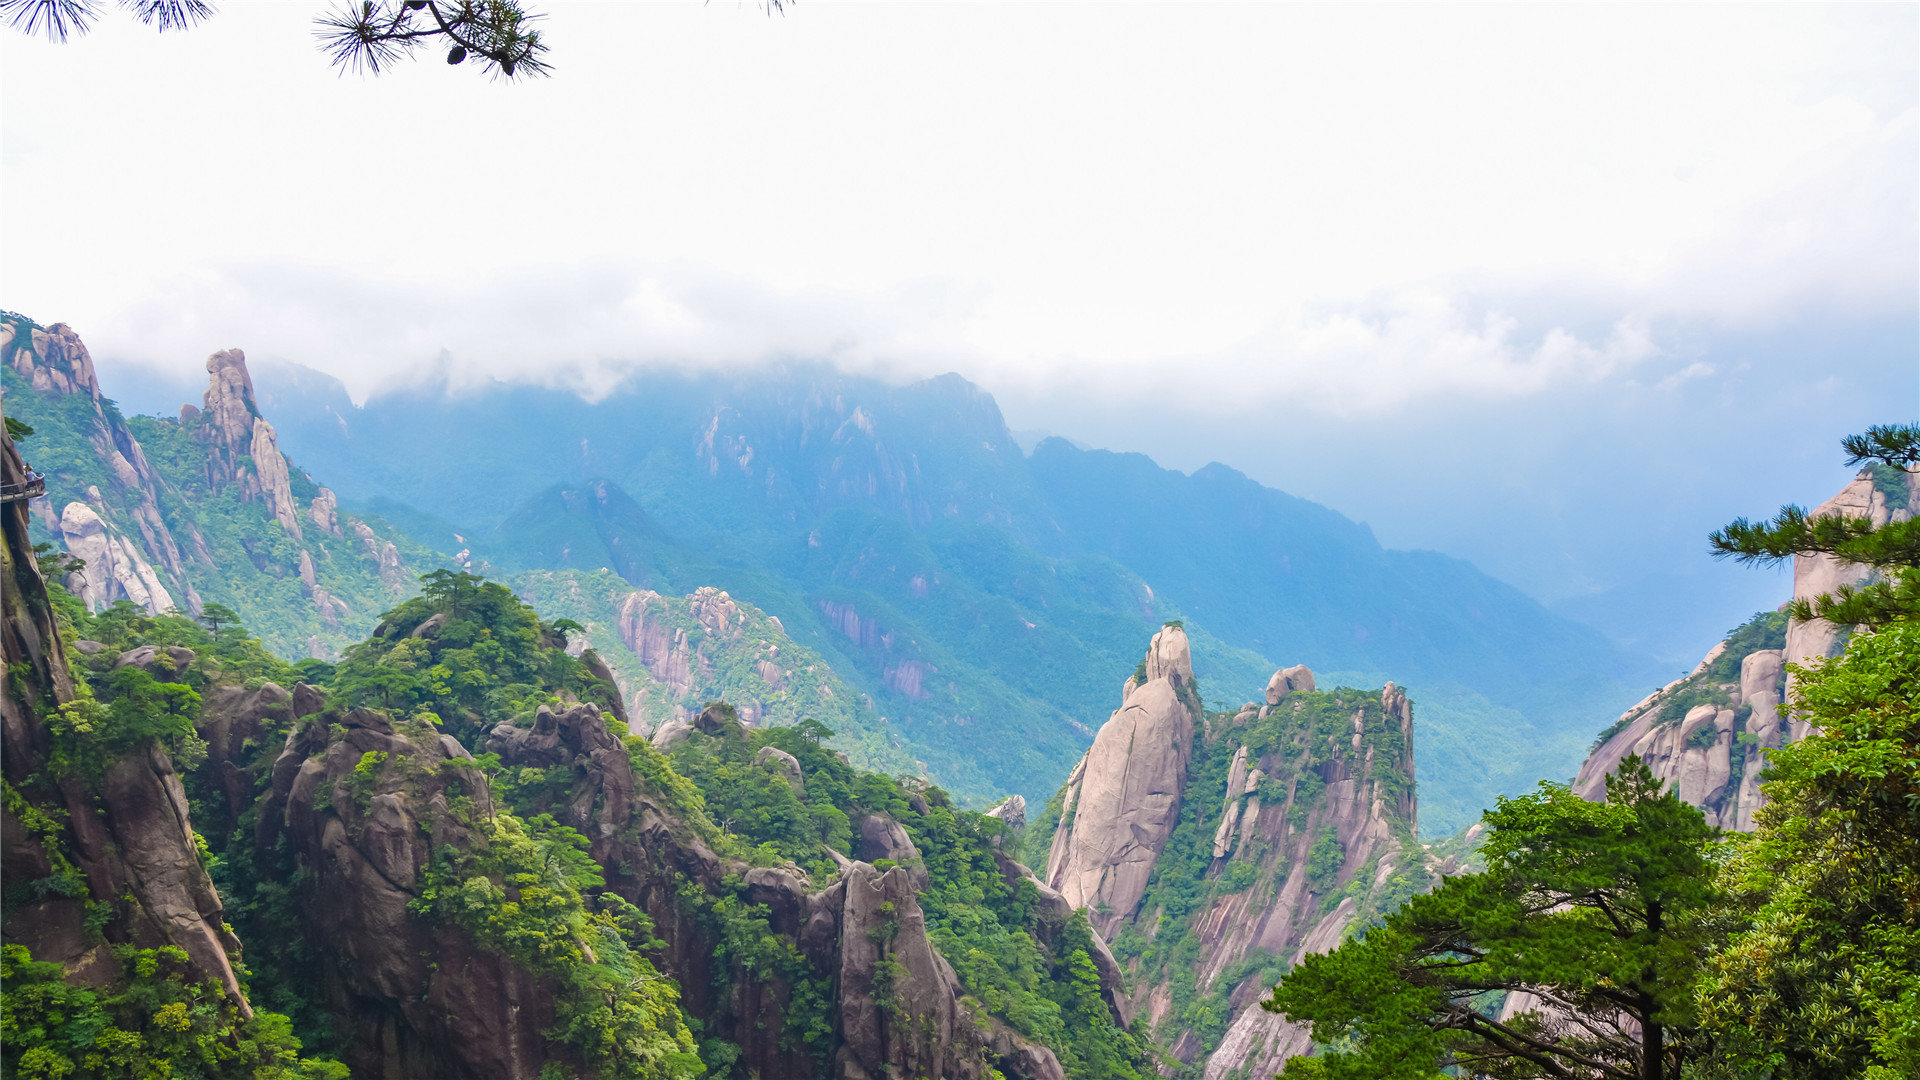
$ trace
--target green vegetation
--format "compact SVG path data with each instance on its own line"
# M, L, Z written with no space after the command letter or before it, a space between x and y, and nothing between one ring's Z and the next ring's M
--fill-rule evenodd
M304 536L297 540L284 531L261 499L244 500L235 485L213 481L208 467L209 445L200 438L205 421L123 415L111 399L35 390L13 367L0 365L9 422L35 431L29 459L47 478L49 504L57 515L71 502L87 502L111 529L128 538L160 575L174 604L187 608L189 586L203 602L236 610L276 655L305 657L313 643L330 654L357 640L373 623L375 614L406 594L412 574L383 573L379 559L341 518L342 536L331 535L300 513ZM159 481L151 490L159 518L180 557L176 568L161 553L160 535L136 514L146 492L122 485L108 459L114 452L133 457L133 439ZM370 522L382 542L393 541L404 564L418 570L445 565L445 557L409 541L376 519ZM300 578L301 551L312 561L318 585L341 606L322 612ZM314 482L288 461L291 489L302 505L318 493ZM4 315L16 328L7 355L25 347L31 323L20 316ZM32 525L38 538L55 543L61 538L37 515Z
M534 570L512 575L511 583L519 598L542 612L578 626L586 641L633 692L645 690L645 703L633 712L636 722L652 730L675 716L675 707L696 712L707 701L716 699L759 706L758 726L788 725L808 718L837 732L831 747L846 753L859 768L892 774L915 771L913 760L864 696L842 678L820 653L791 639L779 622L751 604L733 599L739 618L723 635L714 632L693 615L689 600L657 595L644 600L645 618L684 639L685 647L706 661L691 665L698 685L677 699L667 684L658 681L621 636L621 606L635 591L632 585L609 570ZM768 679L768 666L776 673L773 682Z
M967 993L984 1011L1055 1051L1071 1078L1144 1078L1152 1073L1146 1041L1116 1026L1102 999L1090 956L1090 930L1080 916L1063 926L1044 926L1032 881L1012 879L994 853L1007 839L1002 821L955 807L947 793L936 787L909 788L896 779L854 769L829 748L832 730L811 721L792 726L752 730L727 722L716 736L692 735L672 752L673 770L696 786L706 817L720 827L725 844L756 861L792 861L806 870L817 885L837 874L830 850L855 856L857 823L870 815L885 815L903 825L921 858L909 871L925 873L928 885L919 897L930 938L954 967ZM765 746L790 754L800 763L804 789L797 795L777 766L754 764ZM743 916L719 915L723 923ZM777 957L764 962L777 971Z
M66 1077L213 1080L346 1080L350 1072L339 1063L300 1057L301 1042L294 1037L286 1017L266 1011L245 1019L216 983L193 979L185 951L170 947L146 950L117 946L115 956L128 977L110 989L97 989L65 982L60 964L34 962L28 949L9 943L0 955L0 981L5 987L4 1019L0 1028L9 1075L26 1080L59 1080Z
M1876 627L1896 619L1920 616L1920 518L1876 526L1869 517L1811 516L1801 507L1788 504L1772 520L1757 523L1741 518L1712 534L1709 540L1716 557L1731 557L1742 563L1771 565L1797 555L1825 554L1879 571L1878 579L1859 586L1843 585L1831 595L1792 600L1788 613L1801 620L1822 618L1841 625ZM1893 483L1896 474L1909 483L1904 471L1920 464L1920 425L1881 425L1842 440L1847 466L1868 465L1877 488L1898 491L1904 506L1906 483Z
M593 674L589 663L566 653L564 636L502 586L463 572L439 570L422 576L423 593L385 613L371 638L353 647L334 669L328 686L345 704L380 708L399 715L427 713L468 746L483 750L484 735L503 720L530 720L540 705L590 700L611 708L618 691Z
M1414 897L1376 929L1330 953L1309 956L1282 980L1266 1006L1312 1025L1315 1042L1339 1048L1319 1057L1288 1062L1287 1076L1428 1080L1443 1068L1461 1067L1513 1076L1581 1075L1571 1069L1657 1080L1697 1055L1690 1047L1699 1027L1691 994L1717 896L1708 849L1715 836L1698 810L1680 802L1631 756L1608 782L1607 802L1589 803L1550 783L1533 796L1505 800L1487 814L1486 871L1448 879L1430 894ZM1504 1021L1487 1014L1487 994L1502 991L1540 993L1576 1019L1575 1035L1563 1036L1550 1015L1529 1011Z
M1203 986L1199 981L1203 940L1200 923L1214 904L1239 892L1275 896L1301 858L1316 912L1325 913L1349 895L1360 905L1353 926L1363 928L1430 883L1421 863L1398 868L1377 896L1371 888L1376 865L1367 865L1343 881L1340 875L1346 856L1333 829L1316 816L1325 809L1325 771L1338 765L1356 772L1370 751L1380 795L1390 804L1411 794L1405 763L1408 750L1398 719L1382 710L1379 691L1339 688L1294 694L1266 717L1233 727L1231 710L1208 716L1217 738L1210 745L1200 730L1195 732L1180 819L1157 859L1136 920L1122 926L1111 945L1118 961L1132 966L1136 986L1166 985L1172 1009L1154 1034L1164 1046L1188 1031L1207 1052L1218 1045L1233 1017L1232 996L1245 983L1270 984L1288 969L1282 957L1254 948ZM1253 791L1264 807L1287 806L1286 831L1271 845L1243 841L1223 860L1212 857L1213 837L1220 824L1231 762L1240 748L1266 774ZM1395 820L1398 841L1417 851L1410 820ZM1029 852L1044 852L1051 829L1030 829ZM1204 1053L1190 1066L1172 1065L1174 1077L1198 1076ZM1362 740L1358 750L1353 745L1355 715L1360 716ZM1058 796L1048 814L1058 815Z
M1366 936L1304 962L1278 984L1267 1007L1310 1024L1323 1055L1288 1061L1286 1077L1431 1079L1443 1071L1507 1077L1606 1076L1633 1080L1857 1077L1886 1080L1920 1074L1920 617L1920 550L1911 521L1875 528L1868 518L1812 518L1789 506L1769 524L1737 521L1711 538L1718 553L1765 563L1797 554L1830 554L1874 567L1879 579L1788 606L1794 618L1825 617L1856 626L1843 655L1798 668L1792 706L1812 727L1802 741L1767 752L1755 834L1721 836L1630 755L1607 781L1607 802L1590 804L1551 784L1486 813L1485 870L1449 879L1430 895L1414 897ZM1876 489L1903 498L1920 457L1920 428L1897 425L1844 440L1850 464L1872 462ZM1780 644L1784 620L1766 612L1734 631L1719 663L1669 694L1662 720L1737 677L1741 657ZM1523 992L1534 998L1505 1018L1500 999Z
M1699 993L1702 1022L1717 1044L1715 1077L1768 1075L1794 1080L1844 1075L1883 1080L1920 1075L1920 798L1920 622L1907 618L1853 638L1843 656L1799 671L1794 702L1815 729L1802 741L1768 753L1765 792L1772 801L1758 812L1759 829L1750 840L1734 844L1724 877L1733 895L1729 920L1738 928L1716 951Z
M677 985L661 976L640 950L658 947L650 920L637 908L605 890L599 866L585 853L585 837L543 815L523 822L509 813L497 813L491 820L472 823L482 837L472 848L440 847L410 910L419 916L456 923L470 931L478 942L555 981L559 1023L547 1036L578 1051L605 1080L679 1080L703 1075L706 1071L679 1003Z

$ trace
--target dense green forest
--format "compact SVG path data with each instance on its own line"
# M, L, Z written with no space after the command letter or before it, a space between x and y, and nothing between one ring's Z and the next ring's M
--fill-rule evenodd
M556 820L577 781L575 766L515 767L500 760L500 727L531 728L538 714L584 701L619 708L593 657L568 655L569 624L547 622L500 584L440 570L337 663L285 663L233 619L215 626L178 614L149 615L123 602L96 615L51 583L56 622L79 663L80 698L56 712L53 750L43 770L8 790L8 809L58 851L64 830L31 796L152 745L181 769L203 860L244 950L243 989L260 1010L243 1023L215 987L198 988L169 973L183 956L126 952L127 978L100 990L72 987L18 946L8 946L5 1045L12 1076L340 1076L346 1019L322 991L330 963L312 932L311 871L283 834L266 847L260 809L282 747L305 742L337 755L371 723L425 744L449 736L472 758L423 772L417 755L364 750L327 798L362 806L431 789L469 844L439 843L408 911L431 924L453 927L553 989L555 1022L545 1036L561 1053L552 1076L732 1076L739 1052L683 1009L680 989L655 966L662 944L650 917L607 887L607 874L630 872L595 862L586 836ZM689 836L744 869L785 867L824 888L861 849L863 823L896 821L911 842L898 849L918 883L927 932L963 982L969 1007L1052 1049L1071 1077L1143 1077L1153 1072L1151 1047L1116 1024L1089 956L1093 939L1082 915L1063 920L1038 906L1036 886L1005 854L1017 840L1000 820L957 808L940 788L857 770L824 744L834 732L817 721L749 730L720 702L667 754L598 714L645 789ZM712 892L682 881L679 908L712 931L731 967L792 984L784 1040L825 1053L832 1033L833 972L813 969L789 935L774 930L737 872ZM228 771L209 766L208 739L232 739L237 728L204 704L303 684L326 695L329 712L304 719L271 707L243 743L216 754ZM38 880L8 882L9 909L47 891L80 890L68 869ZM104 910L87 925L110 938L118 911ZM151 646L157 659L128 663L129 652Z

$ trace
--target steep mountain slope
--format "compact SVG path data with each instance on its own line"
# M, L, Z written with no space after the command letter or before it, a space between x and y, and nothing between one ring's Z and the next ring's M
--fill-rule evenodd
M124 599L153 615L174 607L197 614L209 603L230 607L282 654L328 658L364 634L387 606L414 590L414 576L445 561L383 525L339 512L334 495L291 464L278 447L275 429L257 410L244 355L234 349L208 359L209 384L200 406L182 405L179 418L124 417L111 400L103 397L84 343L63 324L44 329L17 315L0 316L0 379L4 380L6 414L34 428L27 451L46 477L47 495L33 503L34 534L84 563L67 580L74 594L96 611Z
M791 725L807 719L825 725L838 733L832 744L861 768L897 776L925 772L873 709L871 701L850 686L820 655L791 639L780 620L713 587L702 587L682 598L636 589L610 571L527 571L511 578L516 593L536 609L584 626L574 648L591 647L606 664L622 698L633 734L652 734L671 722L690 723L709 701L724 700L734 704L742 721L751 726Z
M724 705L703 710L668 758L618 727L622 706L594 656L569 657L562 634L497 586L457 573L429 576L426 594L401 604L317 686L289 682L298 674L229 622L217 637L185 616L101 615L39 581L22 506L7 504L7 795L6 1058L59 1074L113 1065L136 1074L340 1078L348 1068L296 1058L301 1038L341 1056L355 1076L468 1078L919 1075L970 1078L1139 1078L1150 1070L1144 1050L1123 1028L1118 969L1084 921L1004 854L1005 823L955 809L941 790L858 772L821 745L818 724L752 732ZM86 1011L103 1001L137 1030L111 1030ZM4 481L13 489L25 473L8 440ZM91 658L78 681L63 660L69 647ZM134 1001L166 1006L140 1017L121 1007ZM263 999L293 1017L253 1011Z
M1793 666L1840 654L1846 641L1843 629L1821 620L1791 620L1783 611L1762 613L1732 632L1688 674L1635 704L1599 736L1573 783L1574 792L1590 799L1604 799L1604 781L1628 754L1643 758L1657 777L1673 785L1680 799L1704 809L1709 823L1728 830L1752 831L1755 811L1765 801L1758 785L1766 752L1806 736L1807 724L1786 711ZM1920 502L1920 468L1904 472L1878 465L1864 470L1839 493L1812 511L1812 516L1865 517L1878 526L1909 519ZM1842 563L1827 554L1794 558L1794 599L1806 600L1874 579L1870 568Z
M1258 1002L1281 973L1309 952L1324 951L1431 884L1447 867L1417 843L1413 710L1406 693L1390 683L1377 691L1318 690L1313 672L1301 665L1273 673L1264 702L1207 714L1193 694L1185 631L1171 623L1156 635L1141 666L1122 688L1123 701L1048 808L1046 827L1028 843L1034 855L1047 834L1046 880L1071 903L1087 906L1130 977L1132 1008L1177 1061L1171 1075L1216 1077L1269 1074L1311 1046L1304 1030L1260 1009Z
M146 1076L153 1061L194 1062L200 1076L344 1078L346 1070L300 1059L283 1017L256 1014L242 981L241 949L207 868L175 757L201 751L181 710L199 703L184 677L190 650L147 648L99 656L105 701L69 669L69 645L32 550L24 499L0 503L5 582L0 651L9 673L0 712L5 768L0 844L3 860L7 1060L11 1068L43 1075L106 1075L108 1068ZM9 494L24 490L27 470L10 436L0 436L0 483Z
M1569 771L1582 750L1585 718L1633 699L1653 669L1455 560L1381 550L1364 527L1215 467L1188 478L1135 456L1083 452L1053 440L1027 458L1012 441L991 398L955 375L899 388L809 365L733 374L646 372L596 402L540 387L418 388L353 405L338 387L303 369L262 377L263 391L291 446L357 492L415 505L475 542L474 553L503 567L606 566L663 595L711 585L753 601L857 683L920 759L963 791L1015 790L1038 800L1085 745L1115 675L1126 672L1136 642L1170 617L1188 623L1200 675L1210 685L1257 685L1281 655L1372 682L1390 671L1431 688L1422 724L1436 727L1430 778L1456 799L1435 799L1432 824L1446 831L1465 823L1495 792L1521 790L1538 774ZM567 503L546 492L555 484L596 495ZM591 521L556 523L556 509Z

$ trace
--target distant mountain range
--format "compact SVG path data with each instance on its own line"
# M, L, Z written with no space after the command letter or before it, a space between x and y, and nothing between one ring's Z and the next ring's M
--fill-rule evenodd
M1574 771L1595 725L1658 683L1660 666L1452 557L1383 549L1365 526L1216 464L1184 476L1139 455L1088 450L1048 437L1024 454L990 396L955 374L900 387L806 363L735 373L646 371L594 403L564 390L504 383L470 391L429 384L354 405L337 380L297 365L255 364L257 392L291 456L339 490L344 506L385 518L420 542L502 575L554 569L610 572L669 597L713 585L765 611L862 691L929 774L976 801L1008 791L1044 799L1090 739L1146 635L1168 619L1185 621L1206 699L1225 704L1258 697L1276 667L1307 662L1331 685L1408 685L1419 706L1423 824L1429 832L1453 831L1498 795Z

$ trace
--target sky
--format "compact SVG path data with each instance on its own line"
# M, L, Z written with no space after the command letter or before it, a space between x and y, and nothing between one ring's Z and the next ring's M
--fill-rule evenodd
M447 358L466 377L561 380L593 392L636 364L749 364L801 356L902 380L955 369L997 395L1012 427L1055 432L1191 470L1214 459L1370 523L1385 543L1458 554L1576 615L1681 656L1786 589L1779 577L1707 561L1702 536L1732 516L1822 500L1846 480L1836 441L1849 430L1920 416L1920 6L1349 5L795 3L781 13L716 2L543 3L555 77L501 85L430 56L378 78L338 75L312 44L313 3L227 3L195 30L160 36L111 10L87 37L64 45L0 35L0 306L78 328L103 368L192 373L225 346L334 372L363 398Z

